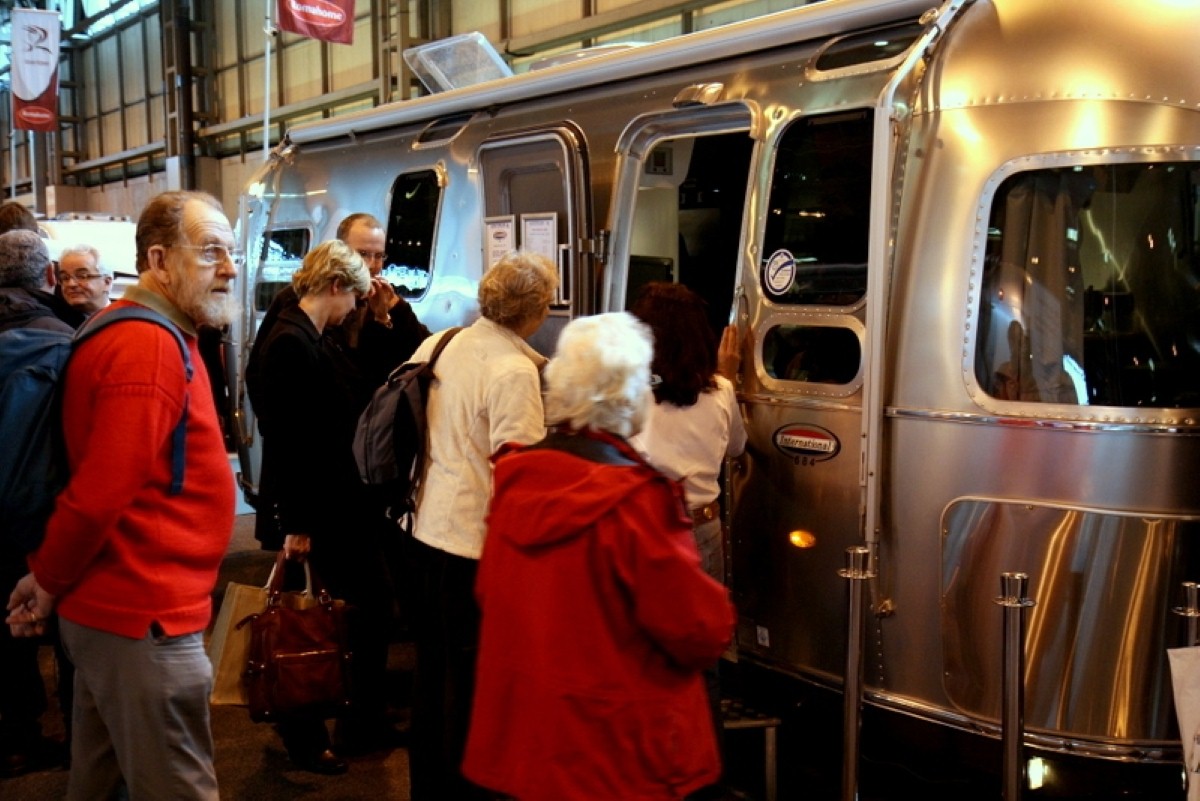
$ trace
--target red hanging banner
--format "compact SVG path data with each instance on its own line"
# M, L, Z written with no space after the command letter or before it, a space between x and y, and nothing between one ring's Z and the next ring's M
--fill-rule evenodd
M61 25L58 12L14 7L11 12L11 63L13 128L42 132L56 132L58 127L57 114L59 47Z
M354 17L354 0L278 0L278 18L279 26L282 30L333 43L351 44L353 39Z

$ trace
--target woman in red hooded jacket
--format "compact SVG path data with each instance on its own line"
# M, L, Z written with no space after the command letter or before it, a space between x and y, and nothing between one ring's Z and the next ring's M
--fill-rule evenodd
M681 488L646 463L625 441L644 421L650 399L651 338L643 325L622 312L575 320L563 330L555 357L546 368L546 410L552 433L537 445L502 450L496 459L493 497L476 587L482 618L475 696L463 771L472 781L524 801L679 799L717 779L720 768L701 670L714 664L731 638L735 616L723 587L702 572Z

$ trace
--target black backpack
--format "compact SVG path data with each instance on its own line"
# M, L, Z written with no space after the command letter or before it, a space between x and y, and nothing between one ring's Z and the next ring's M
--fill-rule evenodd
M156 323L172 333L180 347L188 381L193 377L190 353L179 329L159 313L143 306L122 306L98 313L89 318L73 336L65 332L19 327L0 332L0 431L5 446L0 451L0 536L5 544L27 554L39 546L56 498L68 481L69 474L61 428L61 394L70 354L83 342L110 324L133 319ZM173 432L172 495L182 491L187 410L185 398L183 415Z
M423 476L428 442L426 407L430 384L435 377L434 367L443 349L462 328L452 328L442 336L426 362L404 363L391 372L386 382L376 390L369 404L360 416L353 443L353 451L361 479L381 498L390 519L397 521L414 512L416 492Z

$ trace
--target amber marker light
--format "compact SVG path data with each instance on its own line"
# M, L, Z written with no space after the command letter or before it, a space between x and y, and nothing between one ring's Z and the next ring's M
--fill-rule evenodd
M803 549L814 547L816 543L816 537L811 532L803 530L794 530L789 533L789 540L793 546Z

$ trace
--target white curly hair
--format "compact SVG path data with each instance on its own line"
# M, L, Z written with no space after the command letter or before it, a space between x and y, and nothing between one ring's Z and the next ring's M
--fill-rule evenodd
M619 312L579 318L568 323L561 333L554 356L546 366L544 374L547 386L545 401L547 425L565 424L575 430L588 428L628 438L642 429L652 398L650 383L650 365L653 354L653 342L650 329L630 314Z

